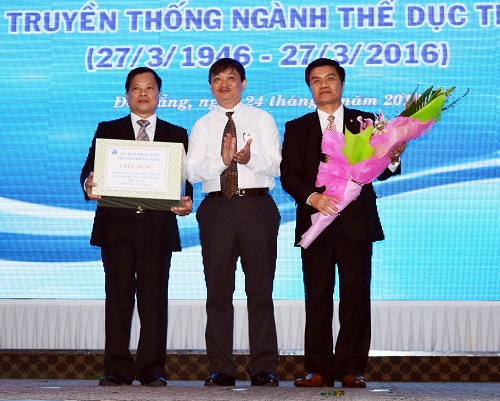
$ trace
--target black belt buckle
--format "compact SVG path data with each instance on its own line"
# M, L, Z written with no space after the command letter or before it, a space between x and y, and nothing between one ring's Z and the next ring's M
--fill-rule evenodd
M148 212L149 211L144 209L140 206L138 206L136 212L136 214L144 214Z
M269 194L269 188L238 188L232 196L242 197L257 196L265 195ZM210 192L206 194L206 196L215 197L224 197L224 196L221 191L213 191L215 192Z
M269 192L268 188L239 188L235 193L235 195L242 197L251 196L267 195Z

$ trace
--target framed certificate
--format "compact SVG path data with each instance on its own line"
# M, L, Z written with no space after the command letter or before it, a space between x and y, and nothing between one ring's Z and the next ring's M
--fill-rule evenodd
M119 207L139 209L150 209L169 210L171 206L179 205L185 189L185 151L183 143L105 139L99 138L96 141L96 147L94 167L94 180L98 185L93 188L93 193L102 197L98 202L99 206L110 207Z

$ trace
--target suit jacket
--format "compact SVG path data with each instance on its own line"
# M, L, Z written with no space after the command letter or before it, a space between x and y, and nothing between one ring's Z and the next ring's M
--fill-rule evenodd
M325 155L321 152L322 132L318 115L316 111L286 123L282 152L281 173L281 182L283 189L295 199L297 205L295 238L296 244L300 241L303 234L311 225L311 215L318 211L314 208L306 204L307 198L314 192L324 193L325 187L320 188L315 186L316 179L320 162L325 160ZM384 236L376 205L376 195L371 183L363 186L361 192L356 201L351 202L340 214L337 219L343 226L348 237L356 241L365 240L376 241L384 239ZM343 132L347 127L351 133L356 134L360 132L360 124L357 120L357 116L374 119L374 114L352 109L344 108L344 123ZM400 166L394 173L387 169L377 178L383 181L392 175L400 173Z
M116 245L124 242L129 239L132 233L134 220L136 216L136 209L106 207L97 206L90 243L97 246ZM99 123L90 148L85 164L82 169L80 180L83 189L84 182L94 169L95 148L96 138L135 140L134 132L130 115L116 120ZM176 215L169 211L151 210L152 239L157 240L160 248L170 251L179 251L181 247ZM187 130L158 118L157 120L154 141L165 142L176 142L183 143L187 152L188 139ZM186 182L186 194L192 198L193 194L192 184ZM85 198L88 199L85 192Z

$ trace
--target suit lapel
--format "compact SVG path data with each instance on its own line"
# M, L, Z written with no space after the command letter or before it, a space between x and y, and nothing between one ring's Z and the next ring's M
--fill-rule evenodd
M352 134L357 134L361 132L361 123L357 119L361 117L365 119L368 118L375 119L375 115L370 116L369 113L364 113L360 114L360 112L352 109L344 108L344 133L346 126Z
M357 120L356 112L355 114L351 109L347 108L344 107L344 127L343 131L345 134L345 129L347 128L351 133L355 134L359 133L359 123Z
M135 136L132 124L132 122L130 114L129 115L118 120L117 119L118 125L117 129L120 139L131 140L135 140Z
M318 114L316 113L318 112L313 112L308 115L307 122L307 130L308 134L310 137L309 139L315 144L321 144L322 138L322 132Z
M168 142L168 129L167 131L166 125L164 121L157 118L155 135L154 137L154 141L163 142Z
M311 146L307 146L310 150L310 154L311 160L315 160L319 165L319 161L325 161L325 156L322 152L321 147L323 132L322 133L319 117L317 111L308 114L306 119L307 131L308 138L306 138L306 141L310 141Z

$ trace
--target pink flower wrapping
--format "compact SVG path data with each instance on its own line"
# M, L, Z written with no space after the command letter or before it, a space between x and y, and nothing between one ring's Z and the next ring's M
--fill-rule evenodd
M372 182L390 165L391 159L388 155L389 151L396 145L416 139L427 134L439 119L442 111L451 108L462 98L467 95L468 91L449 106L444 108L445 103L455 87L443 91L440 87L434 91L431 86L420 97L414 92L402 113L397 117L388 122L384 118L382 112L375 122L370 119L364 120L360 117L356 120L360 121L360 134L354 135L347 131L345 135L340 132L329 130L324 130L322 142L322 151L327 157L328 163L320 162L316 183L317 187L326 186L325 194L333 196L339 200L335 205L339 211L332 215L324 215L318 212L311 216L312 225L303 235L299 243L303 248L307 248L350 202L354 201L359 195L363 185Z
M334 204L338 210L334 215L324 215L318 212L311 216L312 225L303 235L299 245L306 249L338 215L347 206L358 197L364 184L374 181L391 163L391 159L387 154L394 145L415 139L427 134L433 127L435 118L425 122L420 121L410 117L397 117L392 120L380 131L375 130L370 140L370 145L375 151L372 157L351 165L342 151L345 145L345 135L337 131L325 130L323 134L322 147L322 152L328 156L329 162L321 162L318 171L316 186L326 186L325 194L334 196L340 201ZM372 125L366 129L374 129Z
M435 118L425 122L409 117L403 117L399 116L391 120L385 127L382 133L374 133L370 141L370 145L376 150L374 156L382 157L386 155L389 150L395 145L404 142L419 138L430 132L434 124Z
M310 228L306 232L299 243L300 246L306 249L323 231L338 215L346 206L357 198L361 191L362 185L351 180L344 180L341 186L343 189L340 202L334 205L339 209L335 214L326 216L318 212L311 216L312 224ZM339 197L337 191L328 189L323 193L334 196Z

